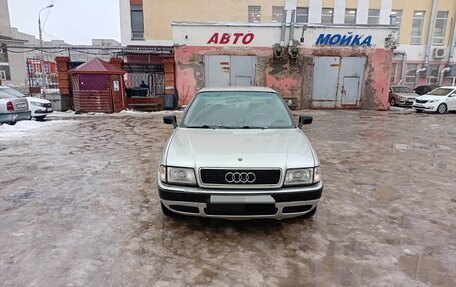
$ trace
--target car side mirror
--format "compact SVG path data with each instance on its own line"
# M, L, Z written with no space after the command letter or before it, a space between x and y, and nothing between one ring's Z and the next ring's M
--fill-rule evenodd
M299 116L299 122L298 127L301 128L303 124L304 125L307 125L312 123L313 119L313 117L311 116Z
M177 119L175 115L171 115L173 116L164 116L163 118L163 122L166 124L172 124L175 129L177 126Z
M449 97L456 97L456 93L452 93L454 94L450 94Z

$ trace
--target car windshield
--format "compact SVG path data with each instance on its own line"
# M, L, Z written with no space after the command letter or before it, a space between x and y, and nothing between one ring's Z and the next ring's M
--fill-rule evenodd
M199 93L188 108L181 126L189 128L230 128L234 129L261 128L294 128L295 126L292 118L285 104L279 95L271 92L241 91L213 91Z
M0 92L10 95L14 98L15 96L15 98L20 97L20 98L25 97L26 97L26 96L19 92L11 88L7 87L2 87L1 89L0 87Z
M442 96L446 96L454 89L446 88L437 88L427 93L427 95Z
M398 93L413 93L413 92L410 88L406 87L392 87L393 92Z

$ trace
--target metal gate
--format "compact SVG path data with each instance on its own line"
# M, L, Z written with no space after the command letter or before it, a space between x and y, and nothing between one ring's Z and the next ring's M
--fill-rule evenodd
M251 86L255 84L255 76L256 56L236 56L214 55L205 55L205 85L209 87L238 86Z
M366 57L315 57L314 62L313 86L312 95L312 107L317 108L344 108L351 107L355 108L359 107L359 102L361 94L364 77L364 73L366 61Z

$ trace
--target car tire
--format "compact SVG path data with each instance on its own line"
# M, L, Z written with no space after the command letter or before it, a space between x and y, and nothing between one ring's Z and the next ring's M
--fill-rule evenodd
M36 121L44 121L44 120L46 116L37 116L35 117Z
M313 217L316 213L317 209L317 206L315 206L311 211L303 215L302 218L309 218Z
M418 110L417 108L416 112L418 113L422 113L424 111L422 110Z
M447 112L447 108L446 104L443 104L443 103L439 105L436 112L439 114L443 114Z
M160 201L162 213L166 216L169 217L176 217L178 214L174 212L169 209L161 202Z
M390 106L396 106L396 102L395 98L392 98L390 101Z
M10 122L6 123L9 125L13 125L12 126L16 124L18 122L15 121Z

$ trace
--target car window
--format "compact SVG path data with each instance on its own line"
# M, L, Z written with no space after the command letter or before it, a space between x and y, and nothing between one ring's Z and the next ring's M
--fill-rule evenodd
M6 99L17 98L17 96L15 96L5 93L0 90L0 99Z
M426 94L428 95L441 96L445 96L449 94L449 93L454 90L450 88L438 88L433 90Z
M17 98L18 97L26 97L25 95L11 88L7 87L2 87L1 89L0 87L0 92L2 92L6 94L8 94L12 96Z
M411 93L413 92L410 88L406 87L394 87L392 88L395 93Z
M202 92L197 95L189 107L185 115L181 126L191 128L291 128L295 127L293 120L285 104L278 94L270 92L225 91L216 91L212 92Z

